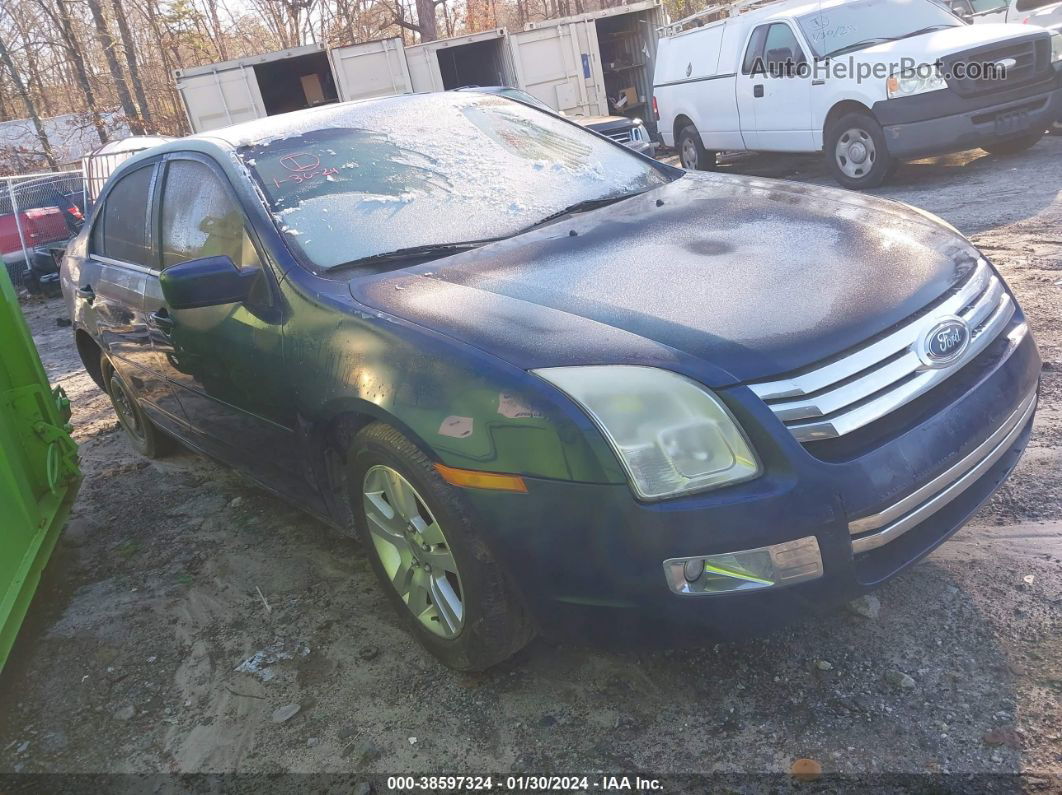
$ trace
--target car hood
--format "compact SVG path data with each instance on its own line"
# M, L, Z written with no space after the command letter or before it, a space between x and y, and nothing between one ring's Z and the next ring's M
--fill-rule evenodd
M963 25L872 46L852 53L853 59L875 62L900 63L900 59L911 59L917 64L934 63L937 58L956 54L995 43L1002 43L1041 33L1039 29L1017 24L993 23Z
M525 369L572 364L629 363L671 366L693 357L710 366L698 372L712 387L794 371L860 344L911 316L954 286L976 262L978 252L956 232L914 208L839 190L772 180L690 173L665 186L605 208L581 214L476 250L389 273L353 279L350 293L361 303L465 341Z

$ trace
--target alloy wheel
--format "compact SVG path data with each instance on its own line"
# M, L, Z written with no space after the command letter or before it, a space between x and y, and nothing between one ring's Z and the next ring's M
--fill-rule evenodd
M373 546L392 585L413 615L430 631L446 639L457 637L463 627L465 616L464 593L456 562L442 528L416 490L399 472L385 465L376 465L369 469L363 480L364 509Z
M839 137L836 147L835 155L838 165L843 173L847 176L854 179L860 179L866 176L874 166L877 158L876 146L870 133L862 129L854 128L848 130Z

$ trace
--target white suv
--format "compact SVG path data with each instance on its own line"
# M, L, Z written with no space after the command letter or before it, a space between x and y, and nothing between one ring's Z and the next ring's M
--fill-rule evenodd
M880 185L899 161L981 147L995 154L1013 153L1033 145L1062 113L1062 37L1034 26L1007 24L967 25L932 0L787 0L660 40L654 82L654 99L663 143L678 148L684 168L711 169L719 151L750 150L823 153L837 182L854 189Z

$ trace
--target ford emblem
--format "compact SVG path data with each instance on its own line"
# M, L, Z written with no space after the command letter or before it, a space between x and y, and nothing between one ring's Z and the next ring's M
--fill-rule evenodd
M970 341L970 331L965 321L957 316L951 316L937 320L921 338L918 352L920 360L928 367L935 368L943 367L959 359L966 350Z

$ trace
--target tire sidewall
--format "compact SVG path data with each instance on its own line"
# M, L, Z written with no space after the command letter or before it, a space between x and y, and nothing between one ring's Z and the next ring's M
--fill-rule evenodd
M152 427L143 412L130 385L113 366L108 363L106 370L107 376L107 392L113 408L126 438L135 451L141 455L151 458L155 456L152 434ZM143 433L142 438L135 435L127 426L114 395L116 383L119 384L127 397Z
M691 141L697 154L697 164L694 170L705 171L714 170L715 162L715 154L707 152L694 125L687 125L680 130L676 144L678 148L680 163L685 170L692 170L682 163L682 151L686 140Z
M504 636L511 633L507 628L517 617L512 615L514 595L503 573L470 519L470 512L459 491L442 480L421 450L388 426L374 426L358 436L355 448L347 460L348 491L357 534L364 546L371 565L388 599L396 609L403 623L429 651L449 667L461 670L481 670L508 657L527 641L506 644ZM462 589L464 620L462 628L454 638L445 638L430 631L414 616L389 580L369 532L364 508L363 482L368 469L377 465L385 465L397 471L412 485L441 527L458 568Z
M889 152L883 129L873 116L865 113L847 113L830 123L825 132L823 150L827 166L834 179L845 188L859 190L876 187L882 184L894 171L898 163ZM868 133L873 141L878 155L873 166L862 178L854 179L843 172L837 160L836 153L837 144L841 136L846 130L859 128Z

